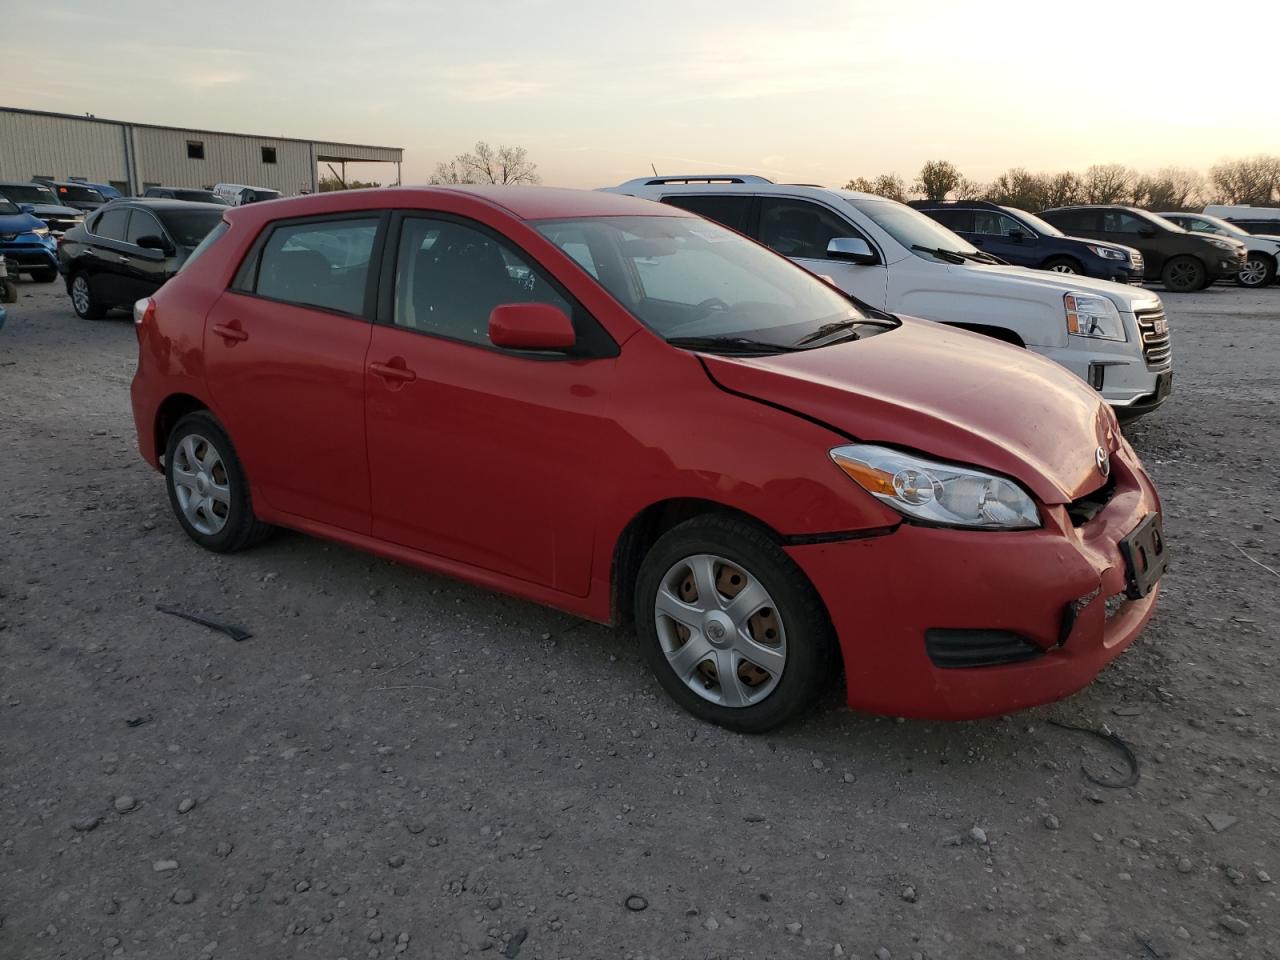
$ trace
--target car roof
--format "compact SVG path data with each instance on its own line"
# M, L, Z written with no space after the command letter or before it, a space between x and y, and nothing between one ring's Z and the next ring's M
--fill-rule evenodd
M429 185L373 188L320 193L231 208L231 215L236 219L258 215L253 211L270 210L265 220L372 208L429 206L440 197L464 195L522 220L535 220L603 216L693 216L675 208L659 206L649 201L621 195L587 190L534 186L490 185Z
M775 183L761 179L757 182L731 183L720 182L706 183L670 183L650 184L637 181L629 181L616 187L606 188L606 192L633 191L638 195L715 194L743 194L769 196L807 197L828 200L833 197L852 200L876 200L893 202L884 197L871 193L830 188L811 184L797 184Z
M1130 205L1115 203L1101 203L1097 204L1075 204L1045 209L1042 213L1049 212L1083 209L1117 209L1141 213L1145 213L1149 212Z
M105 211L109 207L115 209L128 206L136 206L144 209L159 210L182 210L205 209L226 212L229 208L224 204L199 201L187 201L174 198L161 198L132 197L117 199L102 207Z

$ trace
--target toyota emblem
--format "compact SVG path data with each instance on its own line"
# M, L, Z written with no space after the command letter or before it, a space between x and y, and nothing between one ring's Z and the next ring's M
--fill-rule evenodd
M1108 455L1104 447L1098 446L1095 451L1095 463L1100 473L1104 479L1108 477L1110 472L1110 464Z

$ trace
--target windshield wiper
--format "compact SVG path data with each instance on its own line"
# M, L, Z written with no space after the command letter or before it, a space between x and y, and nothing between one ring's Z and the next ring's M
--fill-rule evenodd
M928 253L942 260L955 264L962 264L967 261L965 256L962 252L945 250L940 248L933 248L917 244L913 244L911 249Z
M666 342L673 346L692 349L704 349L716 352L750 354L792 352L803 348L761 341L742 336L686 336L668 338Z
M826 338L842 331L850 331L850 335L846 339L859 339L859 334L852 329L866 322L862 319L848 319L821 325L816 331L796 341L796 346L812 343Z

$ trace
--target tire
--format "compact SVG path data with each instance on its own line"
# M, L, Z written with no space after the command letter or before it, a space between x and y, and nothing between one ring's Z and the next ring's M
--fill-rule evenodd
M55 281L58 277L58 272L56 268L48 268L48 269L37 271L33 271L31 275L33 280L40 283L50 283Z
M94 320L100 319L105 315L107 308L94 294L90 277L87 273L78 272L72 278L68 286L68 292L72 301L73 308L78 316L83 319Z
M1212 282L1203 263L1193 256L1183 255L1171 258L1164 266L1161 276L1162 282L1166 289L1172 292L1186 293L1203 289Z
M257 520L253 511L247 478L229 437L209 411L200 410L182 417L171 431L166 443L165 474L170 503L178 522L190 538L212 552L229 553L244 549L265 538L273 528Z
M811 706L834 671L835 636L824 606L811 582L765 532L748 522L724 515L706 515L683 522L659 538L643 559L636 583L635 621L643 655L664 690L682 707L700 719L743 733L758 733L773 729ZM734 664L732 687L720 683L721 665ZM736 613L730 598L741 594L752 598ZM657 609L660 601L664 609L688 618L692 627ZM702 601L708 591L714 599Z
M1236 277L1237 284L1243 287L1254 289L1265 287L1270 285L1275 281L1277 272L1277 262L1274 258L1264 253L1250 251L1244 266Z
M1084 269L1080 263L1069 257L1060 256L1051 258L1043 264L1043 269L1053 272L1065 274L1084 275Z

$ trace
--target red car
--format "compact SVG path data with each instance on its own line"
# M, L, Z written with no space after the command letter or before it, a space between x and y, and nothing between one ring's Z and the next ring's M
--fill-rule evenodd
M634 622L646 657L667 693L697 716L744 732L770 729L805 707L842 665L851 707L904 716L970 719L1058 699L1082 687L1135 638L1153 611L1164 561L1158 496L1107 406L1084 382L1037 355L931 322L878 314L741 235L671 207L608 193L532 188L436 187L334 193L231 209L173 280L134 309L140 348L131 397L143 456L164 473L177 520L194 540L215 552L243 549L280 524L612 624Z

